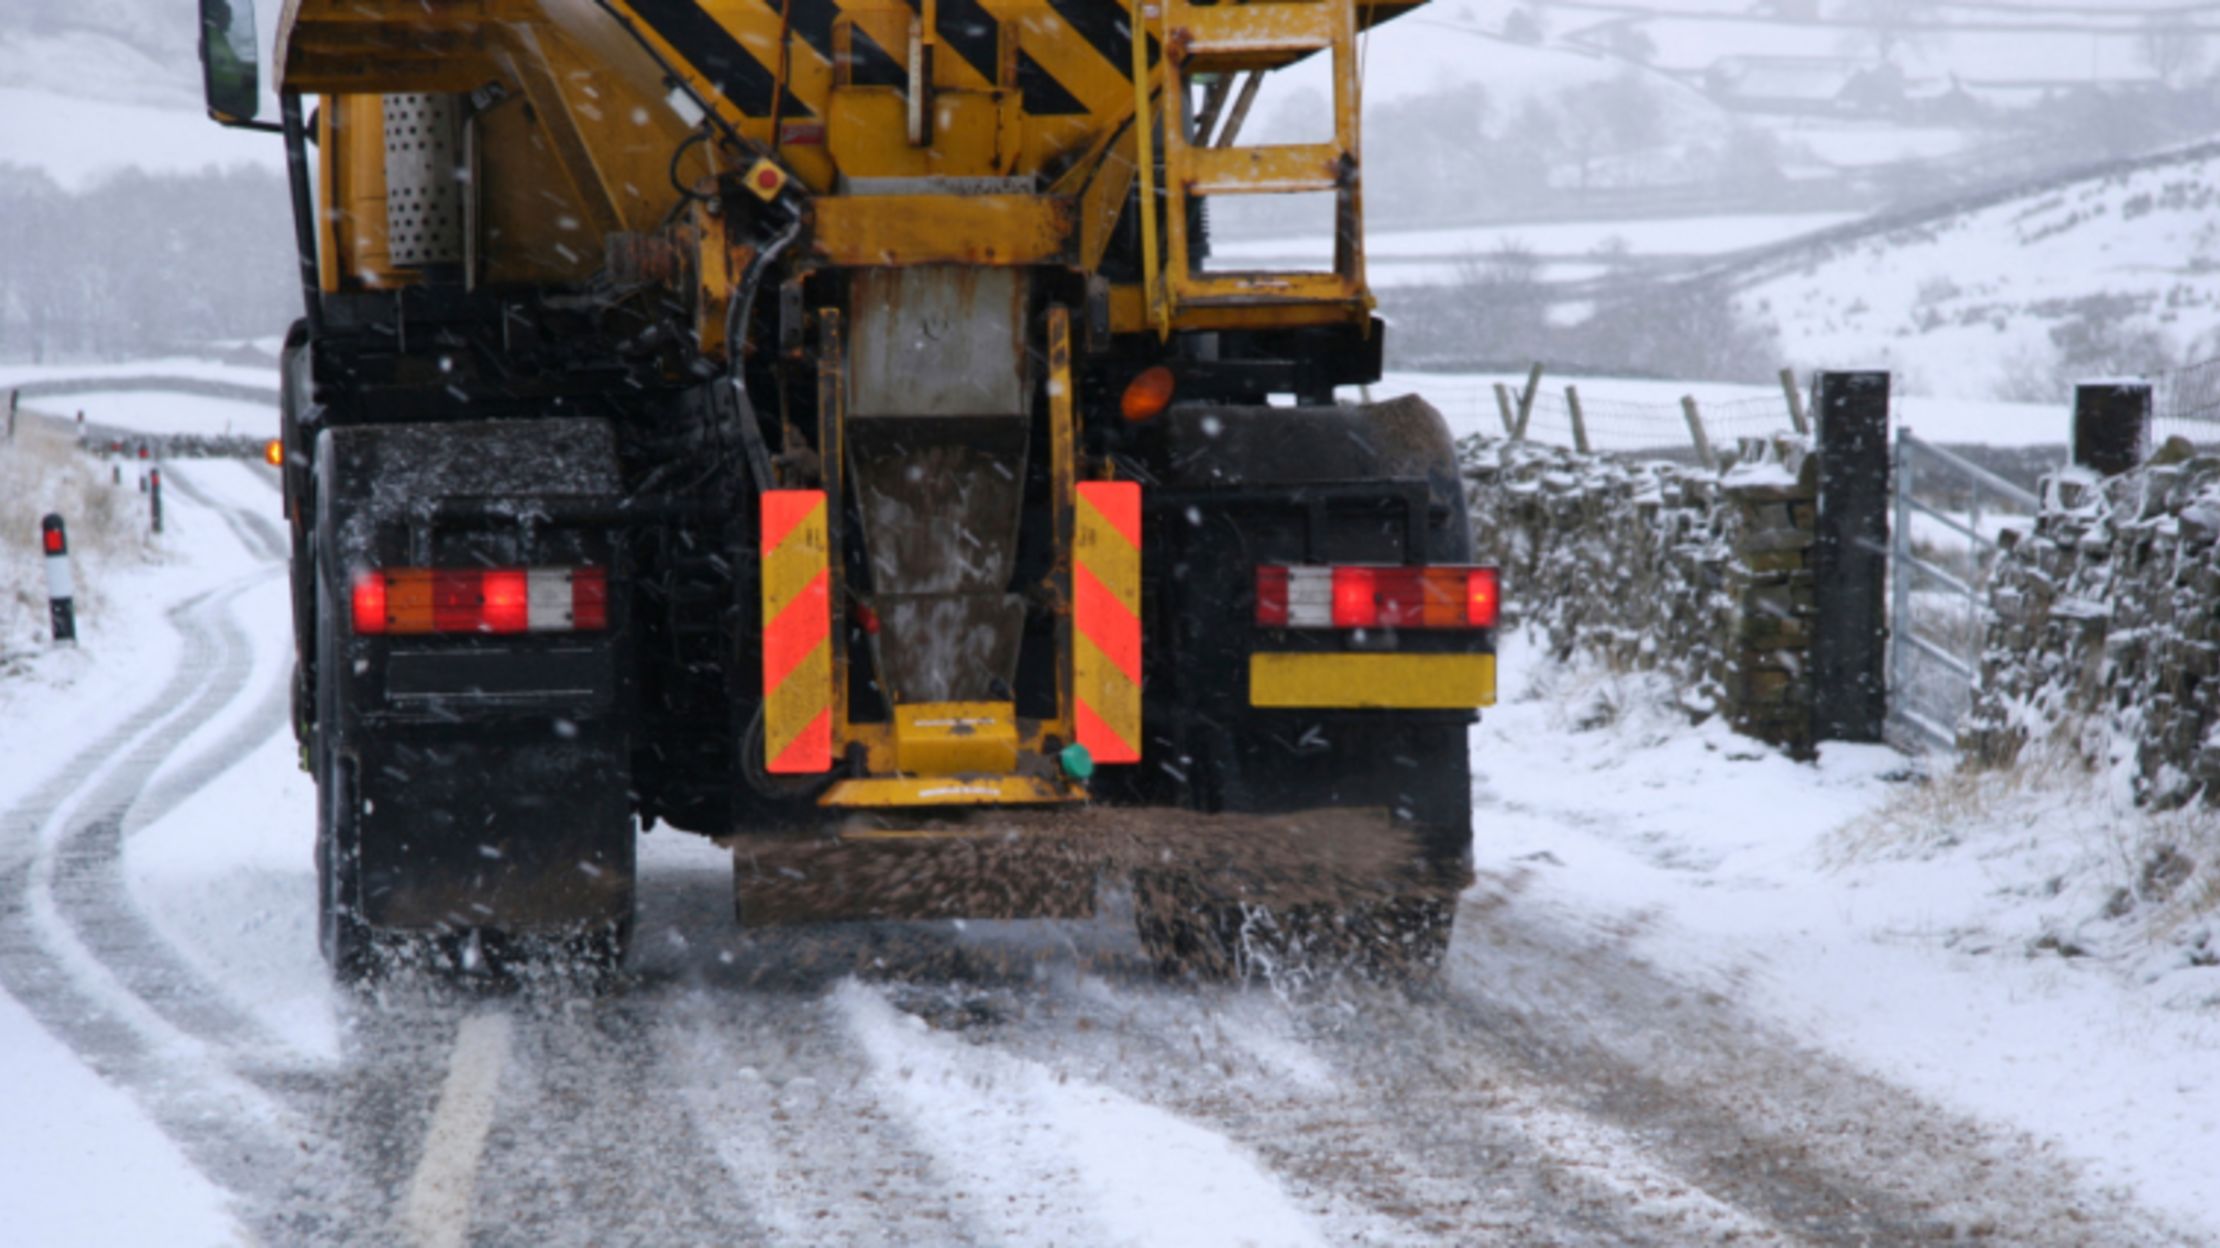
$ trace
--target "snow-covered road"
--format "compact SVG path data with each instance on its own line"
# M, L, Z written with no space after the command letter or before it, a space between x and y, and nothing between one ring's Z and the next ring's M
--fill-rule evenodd
M615 986L551 979L482 990L402 978L362 997L331 989L314 952L311 801L285 722L290 640L275 489L259 465L176 464L169 565L108 588L115 618L88 622L83 653L51 657L0 698L0 1090L0 1201L9 1244L1505 1244L1908 1244L1976 1237L2016 1245L2211 1243L2220 1232L2138 1192L2100 1189L2071 1150L1844 1057L1777 1003L1738 955L1756 936L1730 931L1708 960L1660 895L1624 882L1578 901L1567 873L1605 864L1609 844L1659 844L1701 792L1664 789L1655 830L1591 787L1545 798L1540 762L1596 743L1518 706L1476 732L1483 879L1465 899L1445 979L1427 990L1236 991L1161 983L1122 934L1098 924L824 925L744 933L732 925L729 859L711 844L661 831L643 838L639 947ZM1879 783L1762 758L1755 766L1789 801L1835 793L1812 818L1840 819ZM1555 774L1590 787L1594 770L1565 762ZM1766 885L1714 873L1721 895ZM1818 965L1811 950L1782 949L1781 966Z

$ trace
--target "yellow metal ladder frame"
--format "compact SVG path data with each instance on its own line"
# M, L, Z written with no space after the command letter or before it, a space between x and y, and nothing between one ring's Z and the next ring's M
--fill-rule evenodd
M1354 0L1257 0L1196 5L1187 0L1131 0L1145 300L1151 325L1162 335L1181 325L1184 308L1314 304L1325 321L1347 319L1351 310L1370 311L1363 261L1359 164L1360 92L1354 45L1356 21ZM1332 272L1195 272L1187 202L1216 195L1335 193L1335 262ZM1187 85L1197 74L1267 73L1321 51L1332 56L1334 134L1329 143L1229 145L1231 122L1218 137L1197 132ZM1161 227L1156 218L1155 106L1161 101L1165 192ZM1155 74L1147 68L1147 34L1160 29L1163 55Z

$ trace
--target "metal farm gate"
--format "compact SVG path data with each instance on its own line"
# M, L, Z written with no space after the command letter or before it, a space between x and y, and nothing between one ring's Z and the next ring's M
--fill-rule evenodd
M1919 439L1901 428L1894 442L1890 571L1890 619L1888 661L1888 737L1902 748L1955 749L1957 725L1970 706L1987 625L1987 585L1996 560L1999 533L2013 521L2034 516L2038 496L1955 453Z

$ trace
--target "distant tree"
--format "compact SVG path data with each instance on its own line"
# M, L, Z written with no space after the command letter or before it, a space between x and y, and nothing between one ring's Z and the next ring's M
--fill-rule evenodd
M1640 77L1630 73L1606 81L1586 84L1566 90L1560 101L1561 134L1565 151L1577 168L1580 188L1589 189L1595 165L1605 159L1626 155L1658 143L1665 133L1656 92Z
M2138 40L2138 50L2143 61L2161 81L2169 85L2179 85L2196 74L2205 61L2206 49L2203 35L2183 25L2178 18L2162 13L2152 13L2146 19Z
M1505 21L1502 37L1515 42L1532 45L1541 43L1546 35L1546 24L1536 9L1522 8L1512 12Z
M1846 38L1852 50L1865 52L1882 61L1892 60L1899 51L1922 42L1933 8L1933 0L1843 0L1835 16L1859 27Z
M113 358L231 338L279 333L298 312L298 291L284 183L275 173L256 169L161 175L127 170L78 193L65 192L36 171L0 168L0 357L37 360L71 357Z
M2154 376L2173 367L2176 358L2173 343L2163 331L2132 315L2128 307L2100 297L2082 302L2071 317L2052 326L2049 335L2062 375L2076 380L2112 376Z
M1718 151L1717 179L1727 189L1740 193L1761 193L1777 189L1785 183L1784 154L1780 140L1770 131L1747 124L1738 124L1732 129Z
M1608 361L1613 367L1640 374L1698 380L1761 381L1775 374L1780 356L1773 328L1747 319L1724 288L1708 284L1684 284L1605 303L1589 320L1569 330L1560 349L1562 358L1585 362Z
M1464 258L1457 266L1457 292L1464 313L1461 333L1476 346L1478 357L1498 361L1546 354L1548 299L1538 255L1518 240L1506 240L1488 255Z
M1654 60L1658 50L1655 40L1639 20L1630 18L1604 27L1601 42L1605 50L1613 55L1638 64L1648 64Z
M1495 110L1486 89L1478 82L1462 81L1444 88L1368 107L1367 126L1373 135L1390 136L1367 147L1365 172L1368 208L1376 219L1452 216L1502 196L1504 181L1515 177L1500 142L1490 135Z
M1883 62L1853 72L1844 83L1836 97L1837 106L1855 113L1870 115L1894 115L1906 107L1906 75L1894 62Z
M2092 87L2083 87L2056 95L2039 106L2033 118L2068 154L2079 156L2120 156L2148 149L2170 137L2164 114L2125 94Z
M1258 126L1252 119L1243 133L1243 141L1251 143L1316 143L1331 138L1333 113L1331 99L1325 92L1315 87L1302 87L1277 97L1276 104ZM1264 95L1271 95L1268 83Z

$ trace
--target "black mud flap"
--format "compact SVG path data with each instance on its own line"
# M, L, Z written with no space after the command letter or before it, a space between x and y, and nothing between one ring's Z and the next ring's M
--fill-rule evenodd
M320 434L316 458L318 632L316 756L320 786L353 776L343 823L352 845L351 897L341 899L373 933L474 931L526 937L626 931L631 919L636 855L631 793L630 616L625 604L623 546L614 516L622 503L614 440L605 422L575 419L332 428ZM360 636L351 625L350 587L363 570L403 568L598 567L610 587L603 626L491 635L465 631Z
M359 883L361 916L376 929L421 931L489 928L512 934L559 934L582 928L623 924L631 916L634 844L628 808L625 750L610 741L502 739L509 735L418 732L386 734L366 743L360 756Z

